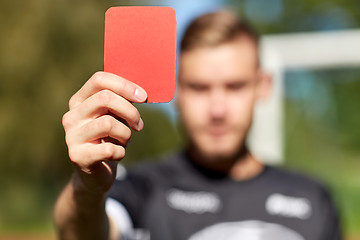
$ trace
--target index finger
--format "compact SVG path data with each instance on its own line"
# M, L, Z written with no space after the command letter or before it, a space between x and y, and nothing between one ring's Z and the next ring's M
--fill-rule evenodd
M97 72L91 76L91 77L72 97L69 102L69 108L71 109L77 106L85 100L94 94L102 90L109 90L121 96L129 101L138 103L145 102L147 98L147 94L144 89L136 84L117 75L111 73L103 72Z

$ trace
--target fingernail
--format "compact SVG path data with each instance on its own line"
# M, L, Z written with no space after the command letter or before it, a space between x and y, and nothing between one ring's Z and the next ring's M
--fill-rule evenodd
M146 100L147 96L146 92L143 90L139 88L136 88L134 95L135 95L135 99L139 101L140 102L142 102Z
M140 118L139 122L137 126L137 130L139 131L143 129L144 125L144 123L142 119Z

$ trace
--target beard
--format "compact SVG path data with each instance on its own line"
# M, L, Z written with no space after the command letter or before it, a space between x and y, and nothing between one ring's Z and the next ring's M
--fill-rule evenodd
M236 162L244 158L249 152L245 143L248 132L251 126L251 119L241 124L228 122L224 119L212 119L206 124L187 125L184 121L178 122L178 128L181 132L185 141L184 144L192 159L207 168L221 169L225 169L232 166Z
M198 156L195 158L199 158L203 161L211 163L222 162L234 162L246 155L248 151L248 149L246 145L244 140L235 145L234 147L235 148L230 151L211 151L211 152L202 148L192 140L188 139L188 143L187 147L189 151L193 155Z
M196 165L200 166L205 169L225 175L228 175L230 171L237 162L241 161L245 161L249 153L248 149L245 144L241 144L235 151L225 153L221 152L216 153L210 152L205 151L200 148L193 142L189 141L187 149L188 154L190 158Z
M222 173L227 174L232 167L236 162L241 161L246 158L249 153L248 149L245 143L247 132L245 129L238 126L234 126L230 128L230 132L232 131L236 135L225 136L229 139L218 139L219 144L215 144L217 140L210 140L209 136L204 135L202 140L200 135L208 130L204 127L203 129L199 127L192 132L187 131L183 132L185 134L186 144L186 148L192 160L196 163L204 168L218 172ZM208 144L207 140L212 143ZM204 138L208 138L205 141ZM198 137L196 140L196 136Z

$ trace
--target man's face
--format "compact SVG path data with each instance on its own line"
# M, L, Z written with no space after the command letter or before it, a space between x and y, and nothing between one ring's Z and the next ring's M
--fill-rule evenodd
M246 37L245 37L211 48L199 48L182 53L180 63L179 82L177 90L177 103L183 125L192 147L204 157L209 159L230 158L234 158L242 148L248 131L251 125L254 105L259 96L260 80L258 69L257 49L255 43Z

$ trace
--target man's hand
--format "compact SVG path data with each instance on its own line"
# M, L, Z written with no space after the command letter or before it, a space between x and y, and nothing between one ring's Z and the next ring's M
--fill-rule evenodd
M69 102L69 111L63 115L63 124L66 135L66 142L68 147L70 160L74 163L76 169L73 179L75 190L85 191L89 193L99 194L104 193L110 188L115 178L117 162L125 156L125 148L131 136L131 128L139 132L143 127L143 122L138 111L131 102L135 102L140 103L145 101L147 97L146 92L139 86L125 79L110 73L98 72L91 77L77 93L73 95Z
M54 219L57 227L59 239L118 239L118 231L111 225L105 211L105 205L106 193L113 183L116 175L116 163L125 156L125 148L131 136L131 128L139 132L143 127L143 122L138 111L131 102L144 102L147 98L146 92L134 83L113 74L103 72L99 72L94 74L74 96L70 99L68 112L64 114L63 121L70 158L75 166L75 172L72 178L60 195L54 208Z

